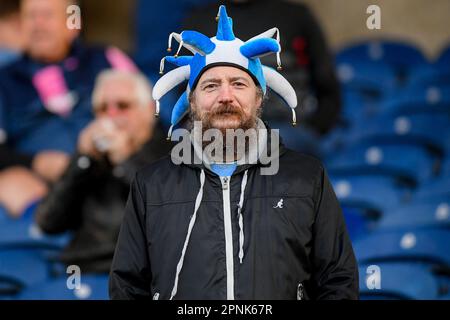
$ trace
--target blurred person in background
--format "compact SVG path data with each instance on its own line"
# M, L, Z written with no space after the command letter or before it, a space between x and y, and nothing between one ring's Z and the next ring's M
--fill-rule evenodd
M72 0L22 0L20 10L25 41L25 52L18 60L4 68L0 73L0 203L13 217L21 216L31 204L45 195L48 189L47 184L57 180L68 165L70 155L75 150L78 134L93 118L90 98L96 75L103 70L112 67L131 69L135 66L125 55L115 48L91 48L84 45L78 38L79 30L67 27L67 7L77 3Z
M124 210L130 183L138 169L169 152L171 144L164 140L164 133L154 118L155 105L151 98L151 87L144 75L108 69L100 74L93 93L93 104L95 119L82 131L78 140L78 152L72 158L67 169L60 180L54 186L38 207L35 216L38 224L43 231L52 234L75 230L75 235L71 242L61 254L60 261L68 265L77 264L83 272L108 272L109 270Z
M16 59L22 51L24 46L24 41L20 23L20 17L19 13L20 9L20 0L2 0L0 3L0 67L8 64Z
M299 151L303 151L315 155L319 155L317 148L317 139L331 130L337 123L341 108L341 94L332 56L325 37L319 23L310 10L305 4L282 1L260 0L227 0L222 3L227 6L230 14L238 21L243 21L251 19L252 23L244 24L240 30L238 36L245 41L262 31L277 27L282 35L281 40L281 51L282 73L295 88L299 102L299 125L294 128L283 125L283 119L290 116L290 110L284 107L283 102L274 95L269 96L269 103L272 107L264 110L262 119L268 121L274 127L280 128L281 134L287 145ZM188 14L184 21L182 30L197 30L207 35L214 35L216 25L210 23L210 17L217 15L217 2L207 5L199 6ZM261 60L264 64L277 68L273 59L264 56ZM291 135L297 135L298 139L292 139Z

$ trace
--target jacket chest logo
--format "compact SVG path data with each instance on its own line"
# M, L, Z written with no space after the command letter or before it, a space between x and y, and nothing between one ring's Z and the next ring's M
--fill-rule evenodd
M275 208L282 209L283 207L283 201L285 200L281 199L280 199L275 207L274 205L273 208Z

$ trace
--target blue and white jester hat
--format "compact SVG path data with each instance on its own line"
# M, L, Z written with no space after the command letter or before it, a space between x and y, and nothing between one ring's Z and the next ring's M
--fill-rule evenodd
M170 33L167 51L171 52L172 38L179 42L179 47L175 56L166 56L161 61L159 74L163 74L165 60L179 67L161 77L153 87L153 98L156 102L156 115L159 116L160 99L170 90L187 80L188 84L186 90L177 101L173 109L171 119L171 126L169 130L169 139L173 129L183 118L188 113L189 105L188 97L190 90L194 89L203 72L212 67L220 65L234 66L247 72L266 94L266 88L269 87L283 99L292 111L292 124L296 126L296 116L295 109L297 105L297 99L295 91L288 81L280 74L272 68L262 65L259 58L272 53L276 54L277 58L278 70L281 70L279 32L277 28L273 28L250 39L245 42L235 37L233 32L232 19L227 15L226 8L222 5L217 16L218 26L216 37L210 38L196 31L184 31L180 33ZM193 56L177 56L183 46L194 54ZM277 39L272 39L275 34Z

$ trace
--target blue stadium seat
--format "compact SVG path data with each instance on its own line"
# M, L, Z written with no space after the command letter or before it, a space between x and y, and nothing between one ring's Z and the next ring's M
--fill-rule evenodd
M356 61L345 61L337 64L337 72L341 85L346 89L350 89L371 95L378 95L378 98L382 98L383 94L393 89L396 84L396 75L393 69L389 65L381 63L376 63Z
M355 241L353 247L359 263L372 263L390 261L410 261L431 263L442 266L450 266L450 251L448 247L450 240L450 231L436 228L420 229L410 228L412 229L378 231L374 232L366 237L359 240Z
M378 40L372 40L368 42L363 42L351 45L336 54L336 60L338 63L352 61L363 61L380 62L380 61L394 65L399 65L401 66L406 65L411 66L426 63L426 60L420 50L413 45L404 42L380 39Z
M361 140L372 143L389 143L387 142L406 144L414 144L421 145L429 149L430 152L435 152L441 156L445 153L446 147L450 138L450 114L442 113L427 113L423 112L415 114L405 115L385 114L365 121L354 126L348 134L348 140L354 142Z
M441 170L442 174L442 176L446 176L450 177L450 142L449 140L449 145L447 145L447 157L443 162Z
M0 205L0 224L4 221L8 220L8 217L6 209Z
M433 179L423 183L420 187L414 194L413 196L416 201L436 199L450 199L450 175L446 175Z
M279 129L280 136L284 144L289 148L296 151L306 153L320 158L321 152L319 141L319 136L314 132L300 125L294 127L286 121L280 122L270 121L270 127L275 129Z
M450 273L448 268L436 269L435 267L434 273L439 283L441 289L441 293L439 297L437 298L440 300L450 300Z
M421 85L413 85L406 87L401 90L394 93L388 98L389 100L387 104L392 103L392 104L405 103L403 104L409 103L420 102L432 106L433 104L444 103L450 103L450 83L431 83L433 84Z
M343 125L339 125L332 130L327 135L323 136L319 142L322 156L326 159L339 152L346 147L349 135L350 129Z
M360 238L366 234L370 229L371 222L365 218L364 214L359 209L342 205L343 214L348 232L351 240L354 241Z
M450 293L446 293L448 294L442 295L440 298L439 296L439 300L450 300Z
M23 291L18 298L20 300L109 300L108 289L108 280L109 276L106 274L89 274L85 275L81 274L80 287L72 289L68 288L67 278L60 278L36 284L25 289Z
M424 112L438 112L450 114L450 85L427 85L429 86L418 87L412 87L404 90L403 92L397 93L391 97L388 97L380 106L380 112L386 113L405 114L410 114Z
M50 266L47 259L50 252L48 251L33 249L6 249L4 248L0 250L0 288L13 284L19 287L19 289L46 280L50 274Z
M345 122L342 124L349 127L352 123L364 118L367 113L366 106L371 104L367 100L363 93L359 92L358 90L354 90L350 88L346 88L341 90L342 94L342 100L343 104L342 111L340 115L341 119Z
M353 88L343 88L342 91L343 106L340 116L342 124L346 127L351 127L355 124L363 122L372 117L380 113L380 107L379 107L386 97L380 92L375 91L377 90L369 91L360 90Z
M414 145L394 144L370 144L363 143L354 145L331 157L325 160L330 174L379 174L392 176L409 183L413 185L431 178L434 174L434 168L436 159L422 147Z
M68 233L60 235L45 235L34 221L32 215L28 215L18 219L7 218L0 223L0 248L13 246L18 247L37 247L60 248L64 247L72 236Z
M351 64L370 63L379 65L382 69L384 65L388 65L394 71L395 77L395 87L401 87L406 83L412 68L427 63L427 62L420 50L411 44L400 42L378 39L380 40L373 40L352 45L340 51L336 56L336 65L339 65L343 63Z
M439 228L439 227L446 228L450 231L450 198L449 201L437 200L432 201L414 202L410 204L401 206L393 210L388 211L379 222L378 226L378 230L396 229L398 230L407 228L414 229L434 227Z
M395 179L388 176L368 175L357 175L353 176L349 175L330 175L330 179L333 185L336 194L342 206L348 208L361 209L360 211L363 215L372 214L376 216L367 216L368 219L377 219L384 212L400 205L406 193L406 190L397 185Z
M437 67L443 68L450 69L450 44L449 46L443 49L438 59L435 64L436 64Z
M408 79L408 81L405 85L406 88L411 89L417 88L418 89L425 87L434 86L450 86L450 63L446 65L437 63L432 64L420 65L412 69Z
M440 298L440 288L439 283L431 271L429 266L420 264L400 263L376 263L379 273L379 278L373 273L373 269L369 269L370 265L360 265L359 270L360 300L371 300L379 298L388 299L396 299L432 300ZM376 277L380 280L379 287L374 287Z

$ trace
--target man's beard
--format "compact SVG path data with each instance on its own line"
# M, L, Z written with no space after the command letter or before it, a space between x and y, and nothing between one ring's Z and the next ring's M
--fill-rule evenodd
M206 131L210 129L216 129L220 131L222 135L224 148L224 154L225 154L227 146L232 145L236 154L238 146L236 142L240 140L232 139L232 141L227 141L227 130L234 131L241 128L244 132L250 129L257 129L257 120L261 114L261 108L253 107L252 111L249 115L245 114L241 108L228 104L222 104L208 112L201 113L196 106L192 102L190 116L191 124L193 125L195 121L200 121L202 125L202 137ZM203 150L210 142L208 141L202 141ZM249 150L249 145L245 141L245 152Z

